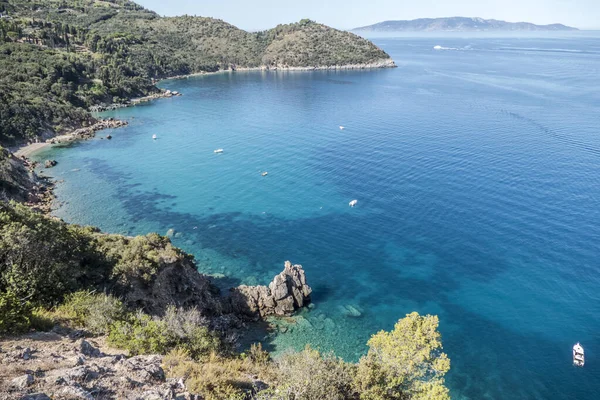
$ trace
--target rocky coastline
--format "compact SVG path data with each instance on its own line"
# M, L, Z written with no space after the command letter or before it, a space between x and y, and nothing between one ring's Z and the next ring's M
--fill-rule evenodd
M46 143L53 144L61 144L73 142L73 141L90 139L94 137L98 131L106 129L114 129L128 125L128 121L119 120L111 118L106 119L100 119L95 123L88 127L83 127L66 134L60 135L47 140Z
M155 100L163 98L169 98L182 96L182 94L177 91L165 90L159 90L159 91L143 97L135 98L131 99L129 102L123 103L104 104L91 106L89 111L93 113L98 113L106 111L113 111L122 108L126 108L145 103Z
M256 67L240 67L235 65L231 65L227 68L212 72L202 72L166 77L160 80L172 80L187 79L200 76L232 72L269 71L332 71L355 70L381 69L392 68L397 68L397 66L392 59L383 59L369 63L347 64L336 65L310 66L301 67L284 65L263 65Z

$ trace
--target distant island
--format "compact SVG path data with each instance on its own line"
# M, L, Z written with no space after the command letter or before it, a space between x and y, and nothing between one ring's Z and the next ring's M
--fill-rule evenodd
M446 18L424 18L412 20L392 20L353 29L352 32L432 32L436 31L455 32L499 31L574 31L579 29L561 24L539 25L527 22L508 22L499 20L491 19L460 17L448 17Z

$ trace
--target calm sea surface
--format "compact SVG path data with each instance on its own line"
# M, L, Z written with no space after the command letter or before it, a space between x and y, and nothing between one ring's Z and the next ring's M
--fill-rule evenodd
M67 148L46 150L37 157L58 159L59 165L48 172L60 180L56 215L75 223L96 225L109 232L132 234L177 232L174 242L197 257L200 272L214 274L219 285L265 284L282 269L285 259L303 265L314 291L314 308L303 311L284 333L261 338L276 353L289 347L302 348L306 343L354 361L365 352L369 336L414 310L439 315L445 349L453 363L447 380L456 399L596 399L600 390L600 56L600 34L554 38L387 38L374 41L393 56L399 68L391 70L299 73L229 73L161 83L164 88L181 91L185 95L105 115L129 120L129 127L99 134L99 138ZM586 366L582 369L572 367L571 348L579 340L586 349ZM353 198L359 201L354 209L347 205ZM112 141L99 139L111 132Z

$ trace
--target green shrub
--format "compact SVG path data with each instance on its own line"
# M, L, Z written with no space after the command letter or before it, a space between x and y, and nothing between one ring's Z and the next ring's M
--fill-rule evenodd
M254 364L259 365L263 365L261 366L268 365L271 361L271 357L268 351L263 350L261 342L256 344L252 344L248 353L247 356Z
M208 322L200 313L196 308L186 310L169 307L163 319L166 324L167 330L172 337L176 338L177 344L176 346L188 352L191 357L196 360L214 353L219 353L225 351L226 349L218 334L210 330L205 326Z
M148 354L164 354L169 350L176 346L176 340L167 329L166 323L162 321L153 319L147 315L139 312L131 316L128 320L115 322L110 328L109 338L109 343L119 348L128 350L131 355Z
M287 353L277 361L277 371L279 375L280 382L279 386L280 392L286 393L288 398L292 400L312 400L316 399L327 400L341 400L353 398L354 395L352 385L353 366L344 362L331 354L323 355L318 351L307 346L303 351L296 353Z
M32 309L29 303L18 298L14 293L9 291L10 292L0 292L0 334L13 334L25 332L29 329L32 315Z
M83 328L96 335L104 334L108 334L112 324L125 318L126 312L122 303L117 299L109 295L103 294L95 294L90 291L79 291L71 294L67 296L65 302L55 309L54 316L57 322L62 322L74 327Z
M205 327L192 324L198 312L194 309L186 311L170 307L164 318L153 318L141 312L131 315L123 321L117 321L110 327L109 340L114 346L128 350L132 354L149 354L154 353L165 354L169 351L177 348L185 352L195 360L223 350L223 346L219 336Z

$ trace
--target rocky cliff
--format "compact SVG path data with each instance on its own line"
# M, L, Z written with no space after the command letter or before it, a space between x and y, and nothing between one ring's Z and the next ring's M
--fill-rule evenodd
M0 147L0 201L4 201L13 200L26 203L35 208L45 208L47 197L52 195L49 190L50 183L45 180L41 179L33 173L33 166L29 161L19 158L7 150Z

